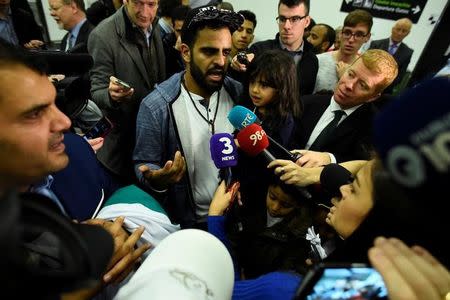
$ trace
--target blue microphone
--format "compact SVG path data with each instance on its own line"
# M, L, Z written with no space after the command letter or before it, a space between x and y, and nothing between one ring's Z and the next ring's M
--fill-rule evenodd
M261 123L257 117L253 112L246 108L242 106L237 105L232 108L228 115L228 119L235 128L240 130L254 123L260 125ZM269 141L269 143L272 147L276 148L285 155L287 159L296 162L301 156L301 154L293 154L273 139L266 135ZM297 187L297 189L302 195L306 199L311 199L312 197L311 193L305 188L301 187Z
M237 105L232 108L228 115L228 119L233 126L237 129L240 130L254 123L261 125L261 123L257 116L250 110L245 107ZM286 159L296 162L301 156L301 154L294 154L289 151L276 141L267 135L271 146L276 148L282 153L286 156Z

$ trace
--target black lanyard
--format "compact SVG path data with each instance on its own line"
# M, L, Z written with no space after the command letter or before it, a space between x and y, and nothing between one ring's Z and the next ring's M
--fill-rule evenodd
M219 107L220 94L220 90L218 90L218 93L216 107L213 119L211 121L209 118L209 101L208 103L208 107L206 107L207 116L205 117L198 108L190 93L185 84L184 80L183 79L182 84L183 86L187 92L190 99L196 110L203 120L205 120L207 124L211 127L211 132L214 136L215 132L215 122L217 115Z

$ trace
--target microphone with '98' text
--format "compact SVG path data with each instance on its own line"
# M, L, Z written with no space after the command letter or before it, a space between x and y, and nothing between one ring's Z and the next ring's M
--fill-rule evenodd
M246 127L252 124L256 124L261 125L260 121L257 117L252 111L245 107L237 105L232 108L228 115L228 119L230 122L236 129L241 130ZM302 156L299 154L294 154L289 151L276 141L270 137L271 136L266 135L273 150L275 147L279 153L282 153L283 159L287 159L295 162Z
M267 163L268 164L276 159L267 149L269 145L269 141L265 132L262 127L254 123L249 125L238 132L237 139L240 147L244 152L250 156L256 156L260 154L262 155Z
M276 159L267 149L269 145L269 141L267 136L265 132L262 127L254 123L244 128L237 134L237 138L240 148L246 153L251 156L262 155L267 163L268 164ZM299 193L306 199L311 199L312 196L306 188L302 187L296 187Z
M227 188L229 188L231 184L232 178L232 174L231 167L237 166L237 147L235 143L232 135L227 133L217 133L212 136L210 140L210 149L211 157L216 167L220 170L219 173L221 180L225 180Z

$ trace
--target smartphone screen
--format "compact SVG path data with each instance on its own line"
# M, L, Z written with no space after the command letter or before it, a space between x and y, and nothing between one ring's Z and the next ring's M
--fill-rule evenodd
M347 267L339 266L326 266L326 264L313 271L315 274L312 276L305 276L305 280L301 285L297 293L296 299L316 300L335 299L356 299L360 300L379 299L387 299L387 290L380 274L374 269L369 266L363 265L350 265Z
M113 124L108 118L104 117L98 121L94 126L85 133L84 138L88 139L92 139L100 137L104 137L110 132L113 127Z

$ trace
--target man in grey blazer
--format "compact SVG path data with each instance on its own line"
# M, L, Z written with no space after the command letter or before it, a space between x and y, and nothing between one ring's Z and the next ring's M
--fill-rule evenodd
M105 167L117 175L125 182L135 181L135 176L131 159L135 141L135 135L136 117L141 100L154 89L155 84L165 80L165 58L156 15L159 0L125 0L123 7L117 10L115 14L105 20L94 29L88 41L88 49L94 60L94 65L90 73L92 100L102 109L104 113L113 123L114 127L105 140L104 145L98 152L98 157ZM119 85L117 78L125 82L128 86Z
M392 93L394 87L399 84L402 80L405 74L413 53L413 49L409 48L406 44L402 42L405 37L410 33L412 25L412 21L407 18L402 18L397 21L392 28L391 38L389 38L372 41L369 48L372 49L381 49L389 52L393 56L396 61L398 65L398 76L391 85L384 91L387 93Z

